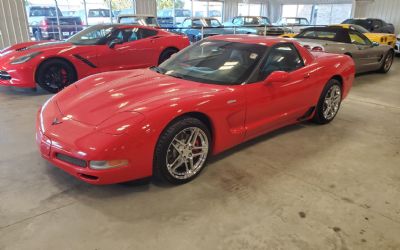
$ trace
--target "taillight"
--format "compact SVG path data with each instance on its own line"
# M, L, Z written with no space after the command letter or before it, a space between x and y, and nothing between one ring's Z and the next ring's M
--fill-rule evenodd
M314 48L313 46L312 51L317 52L323 52L324 50L322 47L318 46L315 47Z
M40 25L41 26L47 26L48 25L46 20L41 20Z

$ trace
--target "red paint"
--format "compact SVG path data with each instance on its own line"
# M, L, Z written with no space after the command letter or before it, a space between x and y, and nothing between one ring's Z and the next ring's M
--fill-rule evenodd
M161 53L167 48L174 48L181 50L190 44L188 38L186 37L149 27L139 27L145 29L155 30L159 33L155 36L139 40L116 45L115 48L109 48L108 45L74 45L70 43L48 43L48 46L30 47L29 46L40 44L44 44L46 42L30 42L18 44L8 48L4 49L0 55L0 71L5 71L11 75L11 80L0 80L0 85L28 88L32 88L36 87L35 73L41 63L51 58L60 58L69 61L74 67L77 73L79 80L87 76L103 72L128 69L134 69L153 66L157 65ZM9 63L15 59L20 57L38 51L42 53L25 63L13 65ZM97 67L95 69L73 55L78 55L88 60ZM119 29L132 29L139 26L127 25L120 25ZM17 51L22 48L27 48L29 49Z
M251 84L228 86L198 83L163 75L147 69L103 73L88 77L65 89L45 104L38 114L37 134L45 134L44 140L52 141L49 153L45 141L38 141L43 157L77 178L92 184L107 184L127 181L152 175L153 156L156 143L160 135L172 120L187 113L198 112L209 118L212 127L213 145L213 155L245 141L278 128L294 123L312 107L316 105L323 89L328 80L335 76L343 78L343 99L347 95L354 79L354 63L350 57L325 53L311 53L296 42L290 41L294 43L306 63L304 67L287 75L276 76L289 79L285 82L275 83L260 82ZM61 153L87 161L94 160L129 160L129 166L108 170L93 170L74 166L54 158L56 153ZM229 39L236 38L235 42L252 43L263 43L268 46L289 40L251 36L217 36L209 39ZM98 177L94 180L85 178L82 174ZM56 125L51 125L55 118L63 123Z

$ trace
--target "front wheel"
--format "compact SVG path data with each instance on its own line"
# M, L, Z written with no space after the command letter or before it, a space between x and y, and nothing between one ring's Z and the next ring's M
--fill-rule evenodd
M326 85L323 90L316 108L314 116L312 119L315 122L319 124L325 124L330 122L334 119L338 112L341 104L342 96L342 91L341 87L340 82L332 78Z
M73 67L68 63L62 60L58 59L52 59L41 64L37 71L36 75L36 79L39 86L47 91L52 93L56 93L60 91L77 80L77 76L75 71Z
M379 72L383 73L387 73L390 69L393 63L394 57L394 52L390 50L386 55L379 71Z
M160 137L155 150L154 167L154 176L158 179L164 180L174 184L181 184L186 183L194 179L201 171L204 167L210 152L211 139L209 130L205 124L196 118L188 117L184 117L174 122L166 128Z

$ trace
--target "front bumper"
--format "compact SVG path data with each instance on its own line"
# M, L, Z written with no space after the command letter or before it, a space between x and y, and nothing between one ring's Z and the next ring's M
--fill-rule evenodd
M7 86L11 86L25 88L35 88L36 86L34 72L35 72L34 67L29 64L28 64L22 63L24 64L16 65L0 65L0 85Z
M116 136L96 131L95 127L88 126L75 121L64 121L57 125L48 125L44 133L42 128L48 122L40 110L37 117L36 132L36 142L42 157L52 164L73 176L87 183L99 185L119 183L151 176L152 172L152 154L147 154L141 149L145 148L140 141L133 143L129 136L125 134ZM129 164L121 167L102 170L94 170L89 167L90 160L119 160L124 159L128 160Z

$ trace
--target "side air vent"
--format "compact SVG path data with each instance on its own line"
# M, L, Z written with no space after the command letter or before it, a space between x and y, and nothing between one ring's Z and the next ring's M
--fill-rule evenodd
M74 54L73 56L78 59L80 60L89 66L93 68L97 68L97 66L87 59L77 54Z

